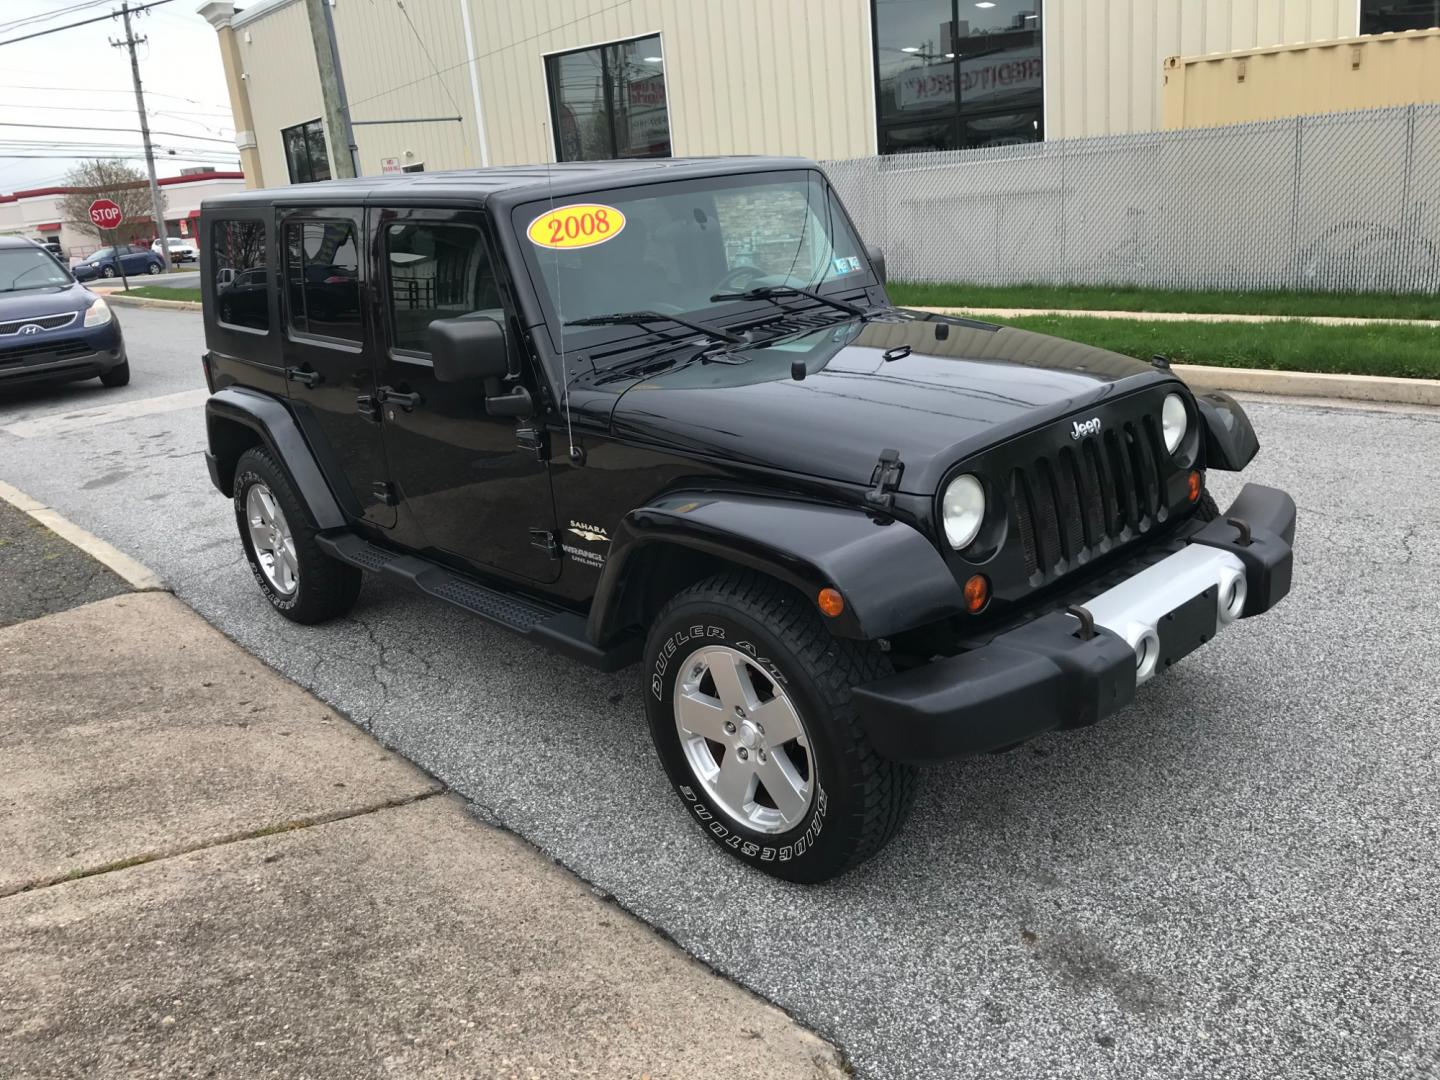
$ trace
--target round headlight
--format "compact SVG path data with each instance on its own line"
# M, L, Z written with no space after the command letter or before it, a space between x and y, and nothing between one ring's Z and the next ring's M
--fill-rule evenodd
M985 508L985 497L983 487L975 476L966 474L958 477L948 485L942 501L942 515L947 541L957 550L965 548L974 541L984 520Z
M1188 414L1183 400L1179 394L1171 394L1165 398L1162 408L1162 429L1164 441L1167 451L1173 454L1184 439L1188 425Z

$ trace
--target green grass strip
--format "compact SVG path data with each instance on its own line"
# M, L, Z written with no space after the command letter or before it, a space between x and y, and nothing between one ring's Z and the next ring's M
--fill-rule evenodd
M1058 315L1025 317L1003 321L1007 325L1068 339L1142 359L1164 354L1174 362L1276 370L1416 378L1440 378L1440 328L1389 325L1361 326L1328 326L1298 321L1259 323L1164 322Z
M893 302L911 307L1022 308L1073 310L1164 312L1203 314L1214 313L1440 320L1440 294L1359 294L1269 291L1240 292L1155 290L1138 288L1035 285L993 286L958 283L921 283L891 282L886 288Z
M201 294L199 288L170 288L162 286L147 286L134 287L118 294L122 296L165 300L200 302Z

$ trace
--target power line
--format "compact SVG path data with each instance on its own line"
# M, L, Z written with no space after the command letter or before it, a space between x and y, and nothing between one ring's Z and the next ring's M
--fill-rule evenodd
M107 93L118 93L129 94L133 91L114 88L57 87L51 86L38 86L26 84L0 84L0 90L20 89L27 90L39 90L49 92L75 92L88 94ZM199 105L206 105L207 103L191 98L151 91L149 96L171 99ZM229 113L229 109L217 111Z
M27 16L0 24L0 31L7 31L30 25L42 23L51 19L111 2L111 0L84 0L84 2L47 11Z
M0 122L0 128L33 128L59 130L145 132L140 128L114 127L9 122ZM233 141L231 140L164 131L150 130L150 134L181 138L232 145Z
M634 0L618 0L618 2L563 23L552 26L488 52L482 53L428 75L403 83L350 103L352 109L356 105L371 101L448 72L511 49L579 22L596 17L632 3Z
M109 14L71 23L0 42L0 46L13 44L59 32L72 28L114 19L114 13ZM171 0L151 0L151 2L141 6L129 8L130 13L138 13L173 1Z

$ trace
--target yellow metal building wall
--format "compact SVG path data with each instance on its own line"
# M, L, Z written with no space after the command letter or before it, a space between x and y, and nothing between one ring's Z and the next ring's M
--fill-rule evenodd
M1168 57L1354 36L1358 28L1357 0L1047 0L1043 8L1046 58L1046 136L1053 139L1148 131L1161 128L1162 63Z
M1163 121L1165 128L1194 128L1341 111L1440 102L1440 29L1342 39L1328 44L1233 52L1221 55L1176 57L1166 62Z

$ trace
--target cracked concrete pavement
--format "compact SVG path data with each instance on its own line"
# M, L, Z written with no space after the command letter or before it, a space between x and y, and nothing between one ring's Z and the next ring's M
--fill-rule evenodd
M164 574L182 599L238 641L709 963L773 1000L845 1048L860 1074L873 1077L1111 1077L1422 1078L1440 1073L1439 833L1440 551L1433 469L1440 456L1440 412L1396 408L1371 412L1307 402L1248 402L1263 452L1242 477L1211 474L1221 505L1248 479L1289 489L1301 507L1294 592L1274 613L1236 626L1143 690L1135 707L1093 729L1043 738L1015 753L928 769L914 815L897 841L872 863L824 889L799 889L750 874L710 847L677 805L650 748L633 673L597 675L451 609L371 579L352 617L317 629L289 626L268 610L243 564L228 503L210 488L199 456L205 435L198 408L149 414L51 436L6 437L5 423L96 405L98 387L0 405L0 474ZM137 375L127 392L161 397L198 385L199 317L160 311L124 312ZM78 493L77 480L116 473L106 486Z

